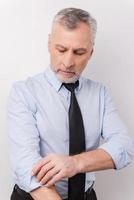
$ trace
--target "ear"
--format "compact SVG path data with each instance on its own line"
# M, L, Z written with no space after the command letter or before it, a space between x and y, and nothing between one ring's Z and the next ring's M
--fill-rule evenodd
M90 59L94 51L93 47L89 55L89 59Z
M48 37L48 51L50 51L51 38L51 34L49 34Z
M92 48L90 56L92 56L93 52L94 52L94 48Z

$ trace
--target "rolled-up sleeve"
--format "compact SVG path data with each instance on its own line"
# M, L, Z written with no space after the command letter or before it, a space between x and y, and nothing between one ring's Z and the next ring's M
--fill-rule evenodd
M120 118L118 114L118 112L114 104L112 99L108 93L108 92L105 87L104 90L104 109L102 127L102 138L104 139L105 143L99 146L101 147L98 147L104 150L108 153L109 153L112 158L114 162L115 166L116 169L120 169L126 166L133 160L134 156L134 142L132 138L128 135L128 132L126 128Z
M13 176L14 180L19 186L19 187L28 192L40 186L35 177L31 177L31 171L33 167L33 166L37 161L41 159L40 152L40 151L39 141L40 143L39 134L36 124L36 119L35 115L36 111L36 106L34 102L34 100L27 88L23 82L18 82L13 85L10 95L8 103L8 125L10 145L10 155L12 167Z

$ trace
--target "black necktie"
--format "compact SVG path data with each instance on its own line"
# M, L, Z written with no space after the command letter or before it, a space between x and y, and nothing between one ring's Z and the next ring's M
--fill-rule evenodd
M73 155L78 154L84 151L85 151L85 137L83 121L79 105L78 104L75 94L75 88L78 87L79 83L79 81L74 82L76 83L69 83L67 84L63 83L63 84L71 93L71 97L69 111L69 155ZM84 200L85 182L85 174L84 173L78 174L68 179L68 199L71 200Z

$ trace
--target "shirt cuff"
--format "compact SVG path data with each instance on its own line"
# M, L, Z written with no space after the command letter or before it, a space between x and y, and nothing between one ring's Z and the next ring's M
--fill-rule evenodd
M113 142L107 142L105 143L98 147L100 148L98 149L102 149L108 153L111 157L112 158L115 165L115 169L119 170L120 169L124 168L125 167L130 163L131 163L132 160L134 155L134 152L132 152L132 149L130 144L130 148L127 149L123 146L118 143L114 143L113 145Z

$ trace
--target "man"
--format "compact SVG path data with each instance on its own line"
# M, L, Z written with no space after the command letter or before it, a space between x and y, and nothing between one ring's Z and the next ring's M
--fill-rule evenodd
M118 115L117 110L105 87L99 83L92 81L81 76L81 74L85 68L93 53L96 28L96 22L89 13L83 10L74 8L67 8L58 12L54 19L51 33L49 37L48 47L50 55L50 66L44 72L26 80L15 83L11 92L8 109L9 125L9 133L11 145L11 159L15 186L10 200L32 199L39 200L59 200L63 199L76 200L97 200L93 185L95 178L95 171L107 169L120 169L128 165L131 161L134 155L134 143L128 134ZM99 144L101 136L106 143L99 145Z

